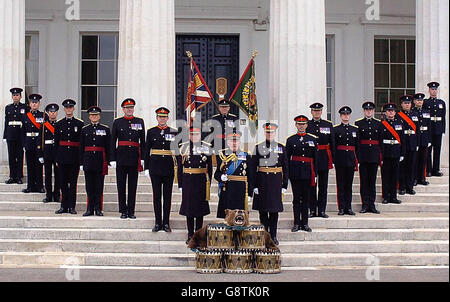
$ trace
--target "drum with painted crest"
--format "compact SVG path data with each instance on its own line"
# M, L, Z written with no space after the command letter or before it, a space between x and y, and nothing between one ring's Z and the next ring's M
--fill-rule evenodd
M258 250L265 249L265 231L264 226L260 225L255 226L250 226L247 228L238 232L237 234L238 244L237 248L240 250Z
M225 226L221 225L209 225L207 229L207 248L210 250L231 250L235 248L235 243L234 239L233 230L229 229Z
M251 251L240 250L238 251L229 251L224 253L224 259L223 257L224 265L224 272L234 274L248 274L253 272L253 257Z
M223 268L222 261L223 254L221 252L207 251L197 251L195 259L196 263L196 272L203 274L218 274L223 272Z
M267 251L260 251L254 252L254 269L256 273L265 274L275 274L281 272L281 255L280 251L271 251L265 250Z

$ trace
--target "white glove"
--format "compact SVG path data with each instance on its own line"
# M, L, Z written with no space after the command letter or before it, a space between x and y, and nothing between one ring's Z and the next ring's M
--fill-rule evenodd
M181 194L182 192L182 188L180 186L179 190Z
M224 174L221 176L221 180L224 182L228 181L228 178L226 174Z
M400 158L400 162L401 162L405 159L404 158L402 155Z
M145 163L144 164L144 160L141 160L141 166L144 167Z
M150 179L150 177L149 170L145 170L144 173L146 177Z
M110 165L112 168L116 168L117 164L116 166L116 161L112 161L111 163L110 161Z
M39 158L39 161L42 165L44 162L44 158Z
M282 194L285 194L287 191L287 189L283 188L282 189Z
M7 139L3 139L3 142L7 142Z
M84 171L83 168L82 164L80 167L80 171Z
M259 189L258 188L254 188L253 192L255 192L253 193L259 195Z
M432 144L430 142L427 147L431 147Z
M419 150L419 146L417 146L416 149L417 152Z

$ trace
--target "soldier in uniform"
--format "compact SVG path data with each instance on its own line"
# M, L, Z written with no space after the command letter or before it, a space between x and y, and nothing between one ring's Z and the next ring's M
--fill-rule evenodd
M41 128L44 122L44 112L39 111L40 101L43 97L38 94L33 94L29 96L31 110L26 114L22 116L22 136L24 149L26 153L27 173L27 188L22 190L22 192L27 193L35 192L40 193L45 193L43 186L43 172L42 165L39 161L39 152L41 152Z
M201 129L192 127L190 129L190 137L189 141L185 142L180 145L180 153L177 157L178 167L177 171L178 175L178 185L179 189L182 193L182 201L179 214L187 217L188 238L186 242L187 245L195 232L203 227L203 217L210 213L209 203L210 197L210 186L212 174L212 159L211 161L212 152L211 145L205 142L201 141Z
M403 125L404 139L403 143L405 146L405 151L404 160L399 165L399 189L398 194L403 195L406 193L414 196L416 193L413 188L416 171L416 159L418 148L418 141L417 128L415 123L418 122L418 116L417 112L411 110L413 96L409 95L405 95L400 98L402 110L397 113L397 118L402 121Z
M382 126L381 121L375 118L374 115L375 103L368 101L363 104L362 107L364 111L364 117L360 119L356 120L355 124L358 128L359 136L359 157L358 155L360 182L360 191L362 206L360 213L365 213L369 212L377 214L381 213L375 208L376 192L376 183L378 168L381 163L382 158L381 151L381 142Z
M123 117L115 119L112 128L111 150L110 154L111 166L116 169L118 197L120 216L121 219L136 219L135 212L136 195L138 180L138 173L143 171L144 162L145 138L145 129L144 120L134 116L134 108L136 104L135 100L127 97L121 104L124 113ZM127 177L128 179L128 200L126 193Z
M334 131L332 122L322 119L323 104L319 103L315 103L310 106L311 110L312 118L308 123L307 132L318 137L317 169L318 172L317 177L317 183L313 190L311 198L310 213L310 217L317 217L329 218L326 213L328 182L329 174L329 170L333 168L332 150L334 149ZM318 188L318 196L317 193L317 186Z
M217 214L217 218L225 218L225 209L234 209L249 210L248 205L248 197L252 197L254 185L254 171L252 158L251 154L241 150L240 146L241 144L240 140L242 133L238 131L227 134L227 139L226 141L228 148L220 151L217 157L217 168L214 174L214 178L218 181L219 187L219 200Z
M226 135L238 129L238 118L236 115L229 113L230 109L230 103L226 98L218 102L220 113L212 117L212 123L209 127L214 127L213 133L214 135L213 140L209 143L211 143L214 149L216 154L218 154L220 150L227 148L226 139ZM217 127L220 126L219 130Z
M167 124L169 117L170 110L164 107L161 107L156 110L156 118L158 122L158 126L148 129L145 148L145 173L147 177L151 179L153 192L153 200L155 216L155 225L152 231L157 232L163 230L166 232L171 232L170 223L170 218L172 191L175 175L175 168L176 164L175 151L178 147L174 139L178 133L176 129L169 127ZM164 201L162 205L162 197Z
M294 232L301 230L308 232L312 231L308 224L309 215L308 211L311 200L312 187L316 186L317 164L317 137L306 132L308 125L308 119L305 115L300 115L295 118L296 125L298 132L287 139L286 146L286 154L289 161L289 166L288 171L289 175L289 179L292 185L293 199L294 225L291 231Z
M383 127L382 138L382 153L383 157L381 170L382 176L382 186L383 204L392 203L399 204L402 202L397 199L397 187L399 171L399 163L403 160L406 151L404 141L403 123L396 118L396 105L392 103L388 103L383 106L383 111L385 114L385 118L382 122Z
M419 149L417 154L416 175L416 184L427 185L430 183L426 180L426 166L428 154L428 149L431 145L431 141L430 132L431 128L430 111L423 107L425 95L422 93L416 93L414 97L415 108L412 110L415 111L418 117L418 121L416 124L418 135L418 143Z
M266 140L256 145L254 153L254 166L256 170L255 185L253 197L253 210L259 211L260 222L270 234L274 242L278 245L277 234L277 228L279 212L283 212L282 195L286 193L288 182L288 159L286 154L286 150L284 145L275 141L276 133L279 125L272 123L266 123L264 126Z
M81 132L80 147L80 170L84 171L87 197L87 210L82 216L91 216L95 214L97 216L103 216L102 210L102 206L104 183L104 179L108 172L109 157L111 137L110 130L108 126L99 123L100 119L101 108L97 106L92 106L87 111L91 123L83 128Z
M76 209L77 185L80 167L79 161L80 159L80 137L81 131L84 125L83 121L74 117L74 114L76 102L71 99L67 99L62 102L62 106L64 107L65 117L59 120L55 126L55 145L57 146L56 159L60 174L60 182L62 195L61 208L54 213L58 214L69 213L74 215L77 214Z
M439 84L437 81L428 83L430 98L424 101L424 109L430 110L431 119L431 127L430 131L431 139L431 147L429 148L427 168L427 176L443 176L443 174L440 170L440 155L441 151L442 137L446 130L446 105L444 101L437 98Z
M345 106L338 111L341 119L341 124L335 125L334 128L335 141L334 158L333 156L336 172L337 195L338 211L338 215L356 215L352 210L352 189L354 176L354 172L358 170L359 135L359 130L357 126L350 124L350 116L352 112L351 107Z
M21 131L22 127L22 118L29 110L28 106L20 101L22 97L22 88L12 88L10 91L12 95L13 103L6 106L5 109L5 119L3 140L7 143L10 175L9 179L4 183L11 184L15 183L22 184L23 172L23 151Z
M56 148L54 137L59 107L57 104L50 104L46 106L45 110L47 114L46 120L42 128L42 149L40 154L39 161L44 164L45 178L45 184L46 196L43 200L44 203L55 202L60 202L60 179L59 170L56 163ZM52 185L53 179L53 175L52 171L54 171L54 190Z

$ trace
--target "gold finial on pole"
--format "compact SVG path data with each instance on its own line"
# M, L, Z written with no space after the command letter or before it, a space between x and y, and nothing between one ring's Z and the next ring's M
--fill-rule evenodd
M190 51L186 51L187 56L190 58L192 58L192 53Z
M256 59L255 58L258 54L258 50L254 50L252 55L252 59Z

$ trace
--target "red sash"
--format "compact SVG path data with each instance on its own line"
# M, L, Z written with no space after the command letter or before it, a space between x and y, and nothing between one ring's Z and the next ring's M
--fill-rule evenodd
M315 186L316 185L315 180L316 175L315 173L313 159L308 157L298 156L292 156L292 160L294 161L301 162L308 162L310 163L311 171L311 186Z
M393 127L385 120L383 121L382 122L382 123L386 128L394 137L400 144L401 142L400 137Z
M409 126L413 129L415 133L417 133L416 126L414 122L404 113L400 111L399 113L398 111L398 115L409 124Z
M328 161L329 163L328 167L330 170L334 168L333 167L332 154L330 149L330 145L318 145L318 150L327 150L328 157Z
M108 164L106 160L106 152L104 147L94 147L90 146L92 147L85 147L85 151L92 152L102 152L103 154L103 176L108 175Z
M136 142L124 141L119 141L118 144L118 146L128 146L137 147L138 149L138 171L141 172L143 171L143 168L141 164L141 153L140 144Z
M34 125L36 128L40 130L41 126L41 124L36 122L36 120L34 116L33 116L31 112L28 112L27 115L29 119Z
M49 122L45 122L44 124L47 129L53 134L54 134L55 130L55 129Z
M59 144L61 146L77 147L80 147L80 142L72 142L64 141L60 141Z
M356 154L356 150L355 146L349 146L339 145L338 147L337 145L337 150L353 151L355 158L355 171L359 171L358 166L358 160Z

